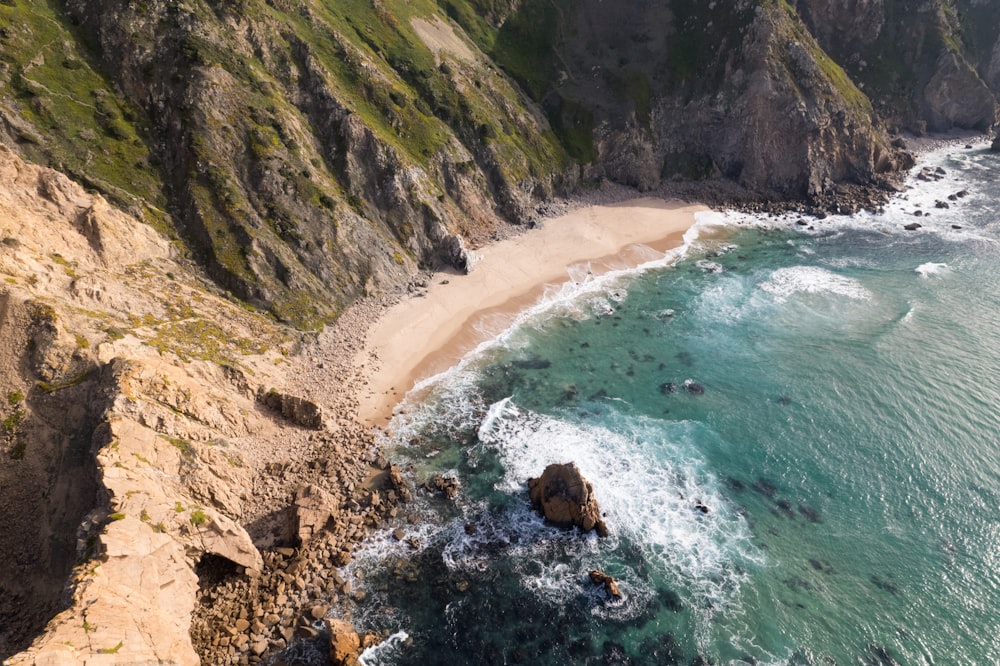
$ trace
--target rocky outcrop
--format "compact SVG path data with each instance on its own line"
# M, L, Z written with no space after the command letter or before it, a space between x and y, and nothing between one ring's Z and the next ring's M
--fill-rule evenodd
M381 642L377 634L369 633L360 635L350 622L336 618L328 618L323 621L329 633L330 661L333 666L358 666L360 662L359 658L363 650Z
M871 99L877 111L891 127L919 133L957 128L987 130L997 119L1000 82L993 74L992 64L997 42L995 26L1000 14L995 6L970 0L948 3L937 0L926 2L917 8L907 8L891 0L798 0L795 5L824 50L840 63Z
M608 536L608 529L602 517L591 484L583 477L575 463L548 465L540 477L528 479L529 496L534 507L541 512L548 522L560 527L579 527L585 532L593 530L601 537Z
M947 52L942 54L935 65L934 72L924 89L922 115L930 131L945 131L952 128L960 128L987 131L995 125L1000 114L997 93L991 90L964 58L955 52Z
M603 586L607 594L614 599L620 599L622 595L617 582L613 577L599 570L590 570L589 577L592 583Z
M286 529L295 484L313 483L335 509L371 513L331 522L329 539L319 539L323 561L344 563L369 522L389 510L382 498L376 513L367 491L351 502L336 487L358 489L369 473L369 461L354 450L372 447L359 426L352 430L336 417L328 426L349 431L335 446L330 435L272 418L260 405L261 385L283 386L296 334L223 298L182 262L171 259L170 245L147 226L116 210L57 173L26 164L9 151L0 149L0 234L0 274L0 384L6 387L0 434L0 556L6 564L0 572L0 659L6 664L99 663L233 663L280 646L297 610L312 601L306 594L287 595L278 620L264 630L248 620L244 632L210 634L196 650L191 634L205 635L194 622L205 587L216 601L212 571L222 571L227 588L244 585L238 603L248 604L248 588L274 590L287 583L267 566L254 540L273 546L272 527ZM247 611L227 607L227 622ZM212 631L224 633L227 626L215 620ZM203 658L212 640L217 651Z
M992 142L991 147L992 151L1000 152L1000 134L998 134Z
M323 415L321 407L313 401L271 389L263 394L263 402L270 409L280 414L291 422L303 427L313 429L321 429L323 425Z

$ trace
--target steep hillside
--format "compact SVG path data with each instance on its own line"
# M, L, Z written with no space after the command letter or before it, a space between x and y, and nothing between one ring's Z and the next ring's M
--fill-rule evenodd
M995 119L1000 47L987 27L998 17L988 2L933 0L912 11L890 1L765 0L728 3L568 0L349 0L111 3L95 0L12 0L0 7L1 138L26 158L62 170L181 243L227 291L300 327L317 328L360 296L403 281L420 266L464 265L464 247L484 242L507 224L528 222L544 199L605 178L649 190L674 179L726 178L757 199L799 199L823 206L864 204L844 193L886 186L885 177L907 163L890 145L886 129L988 128Z
M28 164L0 146L0 387L0 557L0 659L5 664L200 663L191 634L200 589L216 581L243 586L229 607L211 606L228 622L259 603L246 587L275 598L274 588L285 583L272 569L286 562L270 553L266 563L258 549L294 541L294 521L287 509L300 485L315 484L342 518L317 546L340 557L390 505L388 498L373 507L360 487L378 471L369 464L371 437L364 428L338 416L354 408L350 349L326 361L342 385L311 387L301 367L310 339L224 296L150 228L53 171ZM265 641L292 634L299 616L326 588L322 586L287 594ZM250 624L232 632L235 662L249 650ZM215 620L198 629L205 649L222 628ZM286 394L314 394L318 403Z
M997 99L1000 92L1000 40L996 28L1000 21L1000 5L972 0L939 0L918 5L890 0L799 0L795 4L823 48L836 59L871 98L878 112L891 128L919 133L927 131L937 132L958 128L986 131L997 122Z

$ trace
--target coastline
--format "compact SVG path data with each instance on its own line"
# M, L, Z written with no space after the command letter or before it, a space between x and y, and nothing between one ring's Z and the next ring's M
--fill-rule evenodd
M599 274L642 262L628 251L635 246L644 246L662 254L682 246L684 234L695 222L695 213L711 210L703 205L656 197L642 197L611 204L588 205L545 220L541 227L490 245L476 252L476 261L469 274L436 273L423 292L407 297L381 314L368 329L362 349L355 358L355 365L365 377L365 389L357 397L359 423L371 426L385 426L391 418L394 408L417 382L447 369L491 335L481 325L486 321L509 320L541 298L547 285L570 281L569 268L584 263L589 271Z

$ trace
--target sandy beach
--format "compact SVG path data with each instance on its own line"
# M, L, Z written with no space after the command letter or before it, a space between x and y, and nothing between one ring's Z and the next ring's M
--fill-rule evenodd
M488 317L493 327L538 301L547 286L569 281L568 268L588 262L592 274L636 265L649 258L649 252L629 252L636 245L663 253L682 245L684 233L695 223L695 213L708 210L705 206L649 197L614 204L586 206L547 220L539 228L476 251L477 260L469 275L436 274L424 294L408 298L389 309L369 330L365 344L355 361L366 368L367 388L359 397L358 417L364 424L386 425L395 407L418 381L450 368L490 335L481 325Z

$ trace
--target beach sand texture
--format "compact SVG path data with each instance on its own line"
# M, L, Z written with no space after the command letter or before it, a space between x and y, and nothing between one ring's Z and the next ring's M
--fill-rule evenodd
M570 279L568 268L588 262L594 274L637 265L650 257L648 252L628 252L633 246L640 245L661 253L682 246L684 233L695 223L695 213L709 210L704 206L649 197L630 200L616 204L587 206L545 221L542 227L486 247L477 253L477 260L469 275L439 274L432 279L424 296L408 298L388 310L369 330L363 351L358 356L358 364L376 362L368 370L368 389L359 396L359 420L372 425L386 425L394 408L417 382L447 369L490 336L482 323L488 318L493 325L531 306L542 296L547 285L563 283Z

